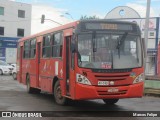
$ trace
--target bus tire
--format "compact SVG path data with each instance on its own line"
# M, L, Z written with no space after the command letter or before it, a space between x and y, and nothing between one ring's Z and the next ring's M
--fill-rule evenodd
M3 75L3 72L0 68L0 75Z
M54 91L53 91L55 102L60 105L66 105L68 100L68 99L62 96L61 93L60 82L61 81L57 80L54 86Z
M104 103L110 105L108 104L112 105L118 102L120 100L118 99L103 99Z
M29 75L27 75L26 80L27 88L27 92L31 94L34 93L34 88L30 87L30 79Z

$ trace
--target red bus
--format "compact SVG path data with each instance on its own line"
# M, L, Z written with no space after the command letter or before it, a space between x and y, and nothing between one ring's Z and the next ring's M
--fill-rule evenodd
M129 22L102 20L81 20L54 28L31 36L20 39L18 43L18 50L17 63L18 67L17 78L20 83L27 85L27 89L28 93L38 93L41 91L45 91L54 95L56 103L61 104L61 105L66 104L69 99L76 100L98 99L102 99L107 104L112 104L116 103L119 99L124 98L131 98L142 97L143 93L144 79L144 55L143 42L141 38L141 33L139 28L136 23Z

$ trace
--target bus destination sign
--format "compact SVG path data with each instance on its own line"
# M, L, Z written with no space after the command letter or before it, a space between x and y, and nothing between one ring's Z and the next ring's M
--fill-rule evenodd
M117 24L100 24L102 29L112 29L117 30Z
M85 23L85 29L88 30L117 30L132 31L133 30L133 26L130 24L123 24L117 23L119 24L115 23Z

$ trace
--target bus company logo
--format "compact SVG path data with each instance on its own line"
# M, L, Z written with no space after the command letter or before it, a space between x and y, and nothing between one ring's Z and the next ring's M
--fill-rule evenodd
M2 117L12 117L11 114L11 112L2 112Z
M130 77L135 78L136 77L136 73L132 72L130 75Z

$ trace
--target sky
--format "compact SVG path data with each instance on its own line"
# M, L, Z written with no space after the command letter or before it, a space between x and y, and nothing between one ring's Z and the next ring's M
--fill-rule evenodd
M77 20L81 18L81 16L87 15L88 16L93 16L95 15L100 18L104 18L108 12L112 10L114 8L120 6L128 6L136 10L137 11L142 11L139 13L141 17L145 17L146 0L14 0L14 1L36 5L44 5L49 6L54 8L64 16L69 19L72 19ZM151 15L149 16L156 17L160 16L160 0L151 0ZM65 14L66 12L70 14L69 15Z

